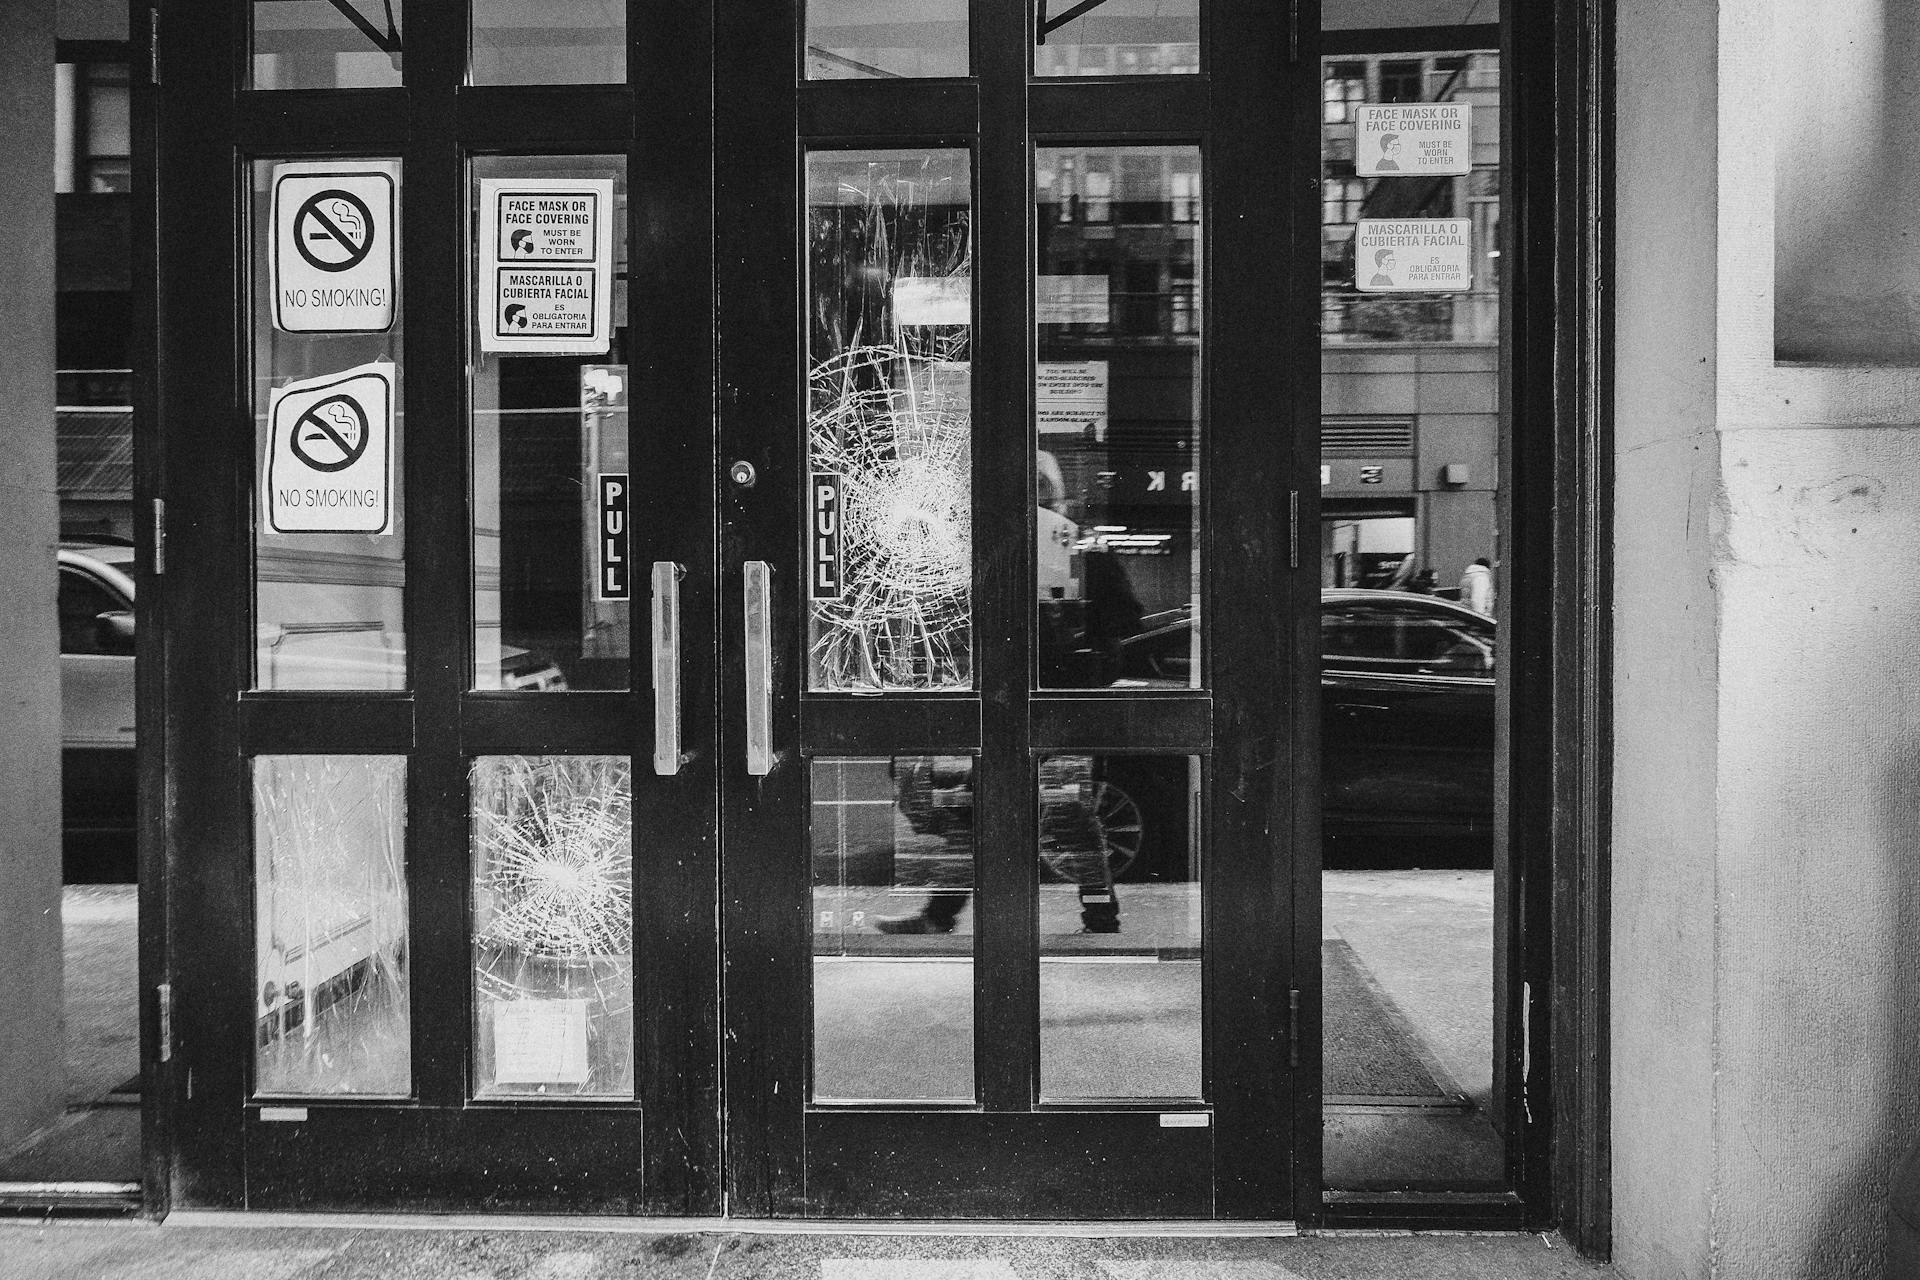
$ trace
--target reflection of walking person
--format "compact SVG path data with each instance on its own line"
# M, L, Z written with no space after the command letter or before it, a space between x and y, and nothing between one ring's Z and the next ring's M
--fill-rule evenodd
M1392 276L1397 266L1396 256L1392 249L1383 248L1375 252L1374 258L1375 272L1370 281L1370 287L1393 287L1396 282Z
M1400 135L1389 133L1381 136L1381 157L1376 166L1377 171L1396 171L1401 170L1397 160L1402 144Z
M1464 570L1460 584L1460 601L1477 612L1491 616L1494 606L1494 591L1493 578L1489 560L1483 557L1477 559Z
M1095 780L1093 756L1053 756L1042 761L1039 773L1041 798L1039 856L1049 870L1076 885L1082 932L1092 934L1120 932L1120 924L1107 838L1097 813L1101 784ZM878 916L873 923L880 932L892 934L950 933L971 895L971 889L932 889L920 911L906 916Z

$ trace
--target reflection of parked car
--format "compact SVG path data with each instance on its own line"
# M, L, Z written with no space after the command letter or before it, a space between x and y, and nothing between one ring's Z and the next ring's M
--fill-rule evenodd
M1453 601L1411 593L1364 589L1327 589L1322 591L1322 790L1326 864L1332 866L1486 864L1490 858L1493 808L1495 621ZM1185 683L1193 649L1189 611L1180 610L1147 618L1147 628L1124 643L1119 685ZM1155 807L1143 804L1150 841Z
M75 544L58 551L59 586L58 603L62 697L62 793L64 877L68 883L134 880L134 695L132 546Z
M58 551L63 734L63 863L67 883L130 882L136 878L135 805L134 547L125 544L71 543ZM352 671L351 684L365 685L368 665L338 646L326 653L298 654L282 661L274 673L284 687L317 688L342 687L341 671ZM564 677L550 660L522 649L503 648L503 688L545 690L565 687ZM342 627L310 629L338 633Z

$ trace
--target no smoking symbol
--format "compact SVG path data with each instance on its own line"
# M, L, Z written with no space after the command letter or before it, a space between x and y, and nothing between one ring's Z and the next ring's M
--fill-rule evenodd
M374 237L374 220L368 205L352 192L336 188L321 191L307 198L298 209L294 222L294 241L300 256L311 266L321 271L332 273L347 271L360 264L368 256Z
M290 444L293 455L311 469L324 473L338 472L358 461L365 453L370 435L365 413L351 396L336 395L309 408L295 423Z

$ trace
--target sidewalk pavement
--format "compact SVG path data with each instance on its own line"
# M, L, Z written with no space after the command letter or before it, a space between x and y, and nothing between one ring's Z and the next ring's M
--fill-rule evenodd
M921 1234L802 1234L775 1230L663 1231L624 1221L593 1229L569 1223L438 1227L344 1218L291 1226L285 1214L259 1225L233 1225L232 1215L198 1215L187 1225L177 1217L166 1224L69 1221L0 1225L0 1274L11 1280L696 1280L1552 1280L1612 1277L1612 1269L1583 1261L1558 1237L1521 1235L1339 1233L1308 1237L1126 1235L1090 1238L1061 1235Z

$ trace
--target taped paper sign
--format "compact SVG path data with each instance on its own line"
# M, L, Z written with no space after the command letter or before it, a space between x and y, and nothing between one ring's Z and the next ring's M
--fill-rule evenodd
M492 1025L494 1040L494 1083L584 1085L589 1079L587 1020L587 999L561 999L557 1000L509 1000L492 1005Z
M970 278L966 276L944 277L899 277L894 280L892 296L895 325L932 325L963 326L970 324Z
M1039 324L1065 324L1076 323L1105 324L1109 322L1109 281L1106 275L1038 275L1036 279L1036 317Z
M1039 434L1072 434L1090 438L1097 442L1105 440L1108 426L1108 362L1101 360L1065 362L1042 361L1037 364L1036 385L1036 429Z
M269 528L276 533L347 533L384 534L390 532L393 450L394 364L378 361L330 375L294 382L272 391L263 497Z
M288 162L273 167L269 283L275 327L287 332L316 333L384 332L392 327L395 315L398 163L391 161Z
M614 179L519 179L481 179L481 256L479 325L482 351L530 354L604 354L610 349Z
M1472 223L1467 219L1361 220L1357 225L1355 240L1355 283L1359 292L1464 292L1472 286Z
M1471 103L1360 105L1355 110L1355 172L1360 176L1407 176L1465 175L1472 169Z

